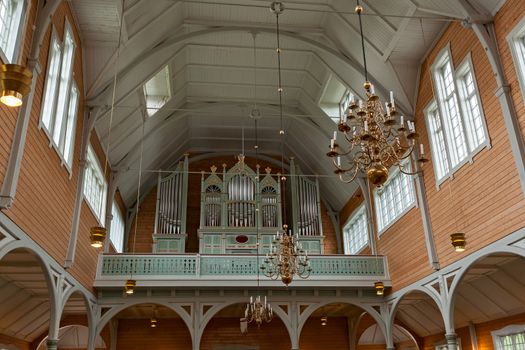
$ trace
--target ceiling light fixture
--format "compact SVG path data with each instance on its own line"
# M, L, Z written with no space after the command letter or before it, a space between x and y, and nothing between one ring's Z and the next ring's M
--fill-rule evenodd
M270 252L264 260L260 268L264 275L276 280L279 279L287 286L292 282L295 275L305 279L309 277L312 271L307 253L299 246L298 235L294 235L288 228L286 223L282 226L282 230L275 235L271 245ZM279 16L284 10L284 5L280 2L272 2L270 9L276 16L277 55L278 59L278 85L280 116L281 154L281 173L279 174L281 183L282 203L282 207L283 211L282 216L284 222L286 222L286 177L284 171L284 142L285 132L283 126L283 113L281 67L281 54L280 37Z
M418 136L414 123L399 116L394 99L393 92L390 92L390 101L383 104L375 91L374 85L369 81L363 32L362 17L363 8L358 0L355 11L358 15L362 49L365 81L364 85L366 101L357 101L351 92L347 97L345 110L340 110L340 119L338 128L349 145L347 149L337 143L337 131L335 131L327 156L331 158L336 168L335 172L343 182L349 183L354 180L359 172L366 173L370 183L377 187L381 186L387 181L389 174L388 169L392 166L397 166L401 172L411 175L416 174L409 169L410 162L406 162L412 155L419 153L416 146ZM423 145L420 145L418 162L426 162ZM342 157L350 157L349 166L342 165Z
M384 294L385 286L384 288L384 283L380 281L376 282L375 281L374 285L376 293L379 296L383 296Z
M451 243L454 248L456 252L464 252L466 248L466 240L465 233L458 232L450 235L451 241Z
M32 76L32 72L25 67L17 64L4 64L0 66L0 102L9 107L20 107L23 103L23 98L31 91Z

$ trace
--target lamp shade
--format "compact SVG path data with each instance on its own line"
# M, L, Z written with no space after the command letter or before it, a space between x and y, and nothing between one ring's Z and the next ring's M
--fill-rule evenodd
M380 282L375 282L374 285L376 292L376 294L380 296L384 295L384 286L383 282L379 281Z
M32 73L25 67L15 64L5 64L0 66L0 102L10 107L18 107L22 105L23 101L23 97L29 93L31 89Z
M128 279L125 284L125 293L129 295L133 294L134 293L134 289L136 285L136 280L130 279Z
M459 233L455 233L451 234L451 242L456 252L462 252L465 250L466 242L465 234L463 233L457 232Z
M95 227L91 227L90 232L90 242L92 247L97 248L101 248L104 244L105 239L106 235L106 230L104 227L96 226Z

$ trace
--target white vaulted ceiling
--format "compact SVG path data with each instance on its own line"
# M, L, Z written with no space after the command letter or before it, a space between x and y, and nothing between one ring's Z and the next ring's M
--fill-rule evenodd
M145 120L144 169L166 169L185 153L216 152L239 153L241 128L253 129L253 120L248 117L255 99L262 113L261 126L261 152L270 155L279 155L280 151L276 42L275 31L275 17L269 10L270 1L252 0L126 0L122 9L120 0L70 0L83 40L87 97L90 105L102 108L95 127L103 145L107 145L113 76L118 55L118 79L109 157L112 166L121 172L120 190L129 205L134 197L136 171L128 170L138 168L143 119ZM334 79L359 93L363 82L357 18L353 13L355 1L337 0L283 0L286 10L280 17L285 116L285 151L287 156L295 156L305 173L320 175L323 195L335 209L340 209L356 188L356 184L344 185L333 177L333 169L326 155L329 136L336 126L319 106L328 82ZM477 17L492 13L501 5L497 1L477 0L363 0L365 9L364 28L371 79L383 97L390 89L396 92L398 106L408 118L414 113L414 101L419 63L436 37L452 17L458 20L468 18L468 13L460 3L473 5ZM142 85L167 64L170 68L172 99L150 118L145 113ZM257 99L254 89L253 33L257 33ZM117 52L120 17L124 23L121 51ZM247 142L253 144L253 133L247 132ZM411 16L433 17L421 21ZM155 174L146 175L145 183Z

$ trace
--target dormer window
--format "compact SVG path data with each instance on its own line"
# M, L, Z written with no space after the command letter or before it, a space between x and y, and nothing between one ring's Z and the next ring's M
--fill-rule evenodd
M145 83L143 87L146 106L147 114L151 117L168 102L171 97L170 74L169 66L165 66L164 68L157 73L149 80Z

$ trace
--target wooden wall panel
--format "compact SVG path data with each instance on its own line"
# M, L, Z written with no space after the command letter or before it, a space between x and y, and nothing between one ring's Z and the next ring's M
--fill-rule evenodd
M13 345L17 347L21 350L30 350L31 348L30 343L29 343L25 341L14 338L0 333L0 344L11 345Z
M320 317L310 317L305 324L301 333L299 347L302 350L334 349L349 349L349 341L347 321L347 317L328 317L328 322L326 326L321 326Z
M238 318L215 318L210 321L203 334L200 346L200 350L215 350L217 345L245 345L258 346L258 350L287 350L291 349L291 342L286 328L280 319L276 316L270 323L261 325L260 329L253 325L249 325L248 333L243 335L240 331L240 324Z
M141 350L145 349L152 350L183 350L192 349L191 337L189 331L184 323L180 318L175 319L159 319L158 328L151 328L149 325L149 319L119 319L118 329L117 350Z
M188 234L186 246L186 252L198 252L199 246L197 232L200 222L201 171L209 172L212 165L218 166L217 172L222 172L222 164L226 164L228 170L238 161L232 156L230 157L218 157L197 161L190 164L189 169L191 173L188 180L188 189L187 232ZM156 187L154 187L144 199L140 206L139 225L137 232L137 241L135 249L136 252L151 252L153 242L152 235L154 231L155 210L156 202ZM321 208L323 230L325 237L325 254L337 254L337 239L335 231L323 202ZM278 167L266 161L258 160L263 174L266 167L272 168L273 173L278 172ZM132 250L134 239L134 229L135 223L133 221L128 242L128 251ZM251 158L246 158L245 163L253 169L255 169L255 159Z

